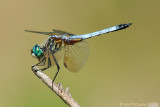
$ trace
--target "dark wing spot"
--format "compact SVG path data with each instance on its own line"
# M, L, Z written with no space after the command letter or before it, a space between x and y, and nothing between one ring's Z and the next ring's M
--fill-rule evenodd
M67 69L67 64L65 63L64 64L64 65Z

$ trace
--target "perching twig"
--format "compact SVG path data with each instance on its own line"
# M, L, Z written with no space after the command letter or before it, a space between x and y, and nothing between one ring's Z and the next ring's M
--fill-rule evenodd
M69 88L66 88L65 91L60 83L57 84L53 83L53 89L52 86L52 81L48 76L41 72L41 70L40 70L36 67L32 67L32 70L36 76L44 82L48 87L62 99L65 103L71 107L80 107L80 105L74 100L69 92Z

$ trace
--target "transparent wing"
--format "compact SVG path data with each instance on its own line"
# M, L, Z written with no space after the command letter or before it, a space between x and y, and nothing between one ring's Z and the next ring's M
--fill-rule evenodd
M25 30L26 32L37 33L47 35L64 35L73 36L74 34L60 30L53 29L53 32L45 32L35 31L29 30Z
M88 43L86 41L83 41L76 43L73 45L66 45L65 48L64 61L64 65L69 71L76 72L80 70L84 65L88 59L89 54L89 50Z
M35 31L29 30L25 30L26 32L37 33L41 34L50 35L55 32L45 32Z
M55 34L64 35L73 36L74 34L64 31L55 29L53 29L53 31Z

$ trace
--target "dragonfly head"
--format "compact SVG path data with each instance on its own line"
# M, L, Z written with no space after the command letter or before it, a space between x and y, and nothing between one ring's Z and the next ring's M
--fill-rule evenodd
M42 49L39 45L35 45L31 51L31 53L33 57L40 58L44 56L44 53Z

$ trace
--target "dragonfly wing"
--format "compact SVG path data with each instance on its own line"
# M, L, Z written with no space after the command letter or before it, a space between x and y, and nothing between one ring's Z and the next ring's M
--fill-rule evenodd
M49 35L53 36L51 35L62 35L67 36L65 35L69 36L73 36L74 34L63 31L59 30L53 29L53 32L45 32L35 31L29 30L25 30L26 32L37 33L42 34Z
M44 32L36 31L28 30L24 30L27 32L36 33L48 35L50 35L54 32Z
M53 29L53 32L58 34L63 35L73 36L74 34L67 32L61 30Z
M76 43L73 45L66 45L65 48L64 61L64 65L69 71L76 72L80 70L84 65L85 63L88 59L89 54L89 50L88 43L86 41L82 41L77 43Z

